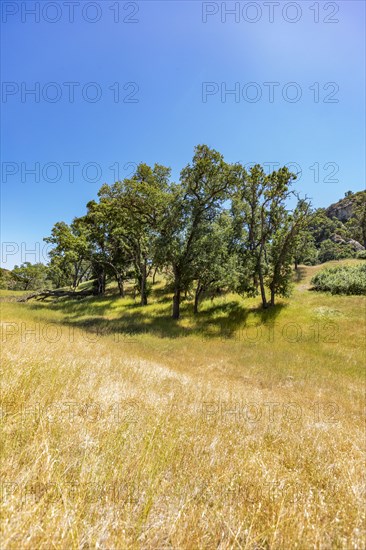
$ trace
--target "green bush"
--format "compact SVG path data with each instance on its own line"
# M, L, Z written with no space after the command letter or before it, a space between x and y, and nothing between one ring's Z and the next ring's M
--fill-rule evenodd
M366 260L366 250L362 250L357 253L357 259L361 259Z
M359 295L366 295L366 264L361 264L354 266L339 266L332 268L328 268L321 271L316 274L311 281L314 289L318 291L328 291L334 294Z
M328 261L350 258L355 257L355 252L351 246L347 244L342 244L334 242L328 239L321 243L319 251L319 260L321 264Z

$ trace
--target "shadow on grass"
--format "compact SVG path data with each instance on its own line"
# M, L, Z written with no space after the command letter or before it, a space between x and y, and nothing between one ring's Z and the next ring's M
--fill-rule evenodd
M219 336L224 339L229 339L235 337L236 333L240 330L261 325L273 324L283 308L286 307L283 303L267 309L261 307L255 308L247 308L238 302L234 301L215 305L197 315L197 323L203 336L207 338ZM250 324L248 321L249 314L251 318Z
M121 339L131 340L135 336L146 334L156 336L160 338L177 338L189 336L199 336L204 340L212 338L234 338L237 332L244 328L273 323L285 305L280 304L265 310L261 308L249 308L234 300L217 303L210 305L206 302L201 305L202 309L197 315L193 315L193 305L191 301L183 300L181 307L181 318L178 322L171 319L171 297L159 294L159 298L146 307L141 307L138 302L132 302L115 295L98 297L86 298L77 302L69 300L61 300L41 304L36 302L29 304L30 308L41 311L47 308L65 315L62 323L98 335L112 334L119 335ZM121 308L120 316L113 318L108 318L113 309ZM248 325L248 315L251 315L251 321Z
M300 282L306 278L307 272L306 267L300 266L294 272L294 281L295 283L299 283Z

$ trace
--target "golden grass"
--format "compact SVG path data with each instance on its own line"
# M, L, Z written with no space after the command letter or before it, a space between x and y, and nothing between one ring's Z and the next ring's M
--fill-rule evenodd
M2 429L2 549L163 549L233 548L258 549L365 549L364 423L365 298L334 296L307 291L309 280L317 268L302 268L292 299L279 305L274 312L263 314L256 308L258 300L244 300L231 296L203 303L197 320L191 316L191 304L184 305L182 320L174 324L169 318L170 306L159 284L146 309L135 307L132 298L107 297L74 303L2 303Z

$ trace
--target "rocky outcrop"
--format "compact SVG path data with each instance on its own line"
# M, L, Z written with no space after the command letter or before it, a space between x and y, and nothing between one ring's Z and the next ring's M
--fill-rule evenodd
M351 246L356 252L364 250L366 248L357 241L353 239L347 238L345 239L340 236L341 235L335 234L331 236L331 240L336 243L339 244L347 244Z
M337 203L333 204L326 209L326 215L330 218L334 218L334 217L343 222L347 221L352 217L353 213L353 209L354 201L350 199L343 199Z
M355 249L353 250L360 251L365 250L365 247L362 245L357 241L353 239L348 239L347 242L350 245Z
M344 244L347 242L341 236L337 234L333 234L331 237L331 240L336 243L340 244Z
M355 206L361 202L366 201L366 191L359 192L353 193L352 194L329 206L326 210L326 215L330 218L335 218L339 220L344 223L348 221L353 215Z

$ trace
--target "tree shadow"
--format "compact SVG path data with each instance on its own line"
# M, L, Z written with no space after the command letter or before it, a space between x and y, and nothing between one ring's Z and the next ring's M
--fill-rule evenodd
M198 322L202 335L208 338L219 336L224 339L234 339L239 331L253 327L273 324L282 310L286 305L281 303L264 310L261 306L249 308L237 302L233 301L223 304L219 304L212 307L210 309L199 314L200 319ZM252 318L251 322L247 322L250 315Z
M300 282L306 278L307 272L306 267L302 266L298 266L297 270L294 271L294 279L293 279L295 283L299 283Z
M30 302L29 307L35 310L44 310L46 308L56 312L60 312L67 315L77 315L81 316L89 313L104 315L110 310L112 305L115 304L124 299L120 296L115 294L106 294L102 296L90 296L82 298L76 300L68 298L46 299L48 300ZM132 304L131 307L137 306L139 304ZM122 306L126 307L127 303Z
M35 310L43 310L47 308L63 314L62 324L80 329L90 334L92 339L101 335L114 334L120 340L131 342L135 336L146 334L162 338L180 338L190 336L197 336L205 340L213 338L234 339L239 331L250 327L273 323L286 304L279 304L267 309L259 307L249 308L242 303L234 300L215 303L208 305L197 314L193 315L193 303L188 300L183 300L181 307L181 319L176 321L171 318L171 297L164 296L145 307L141 307L138 302L127 302L118 295L87 298L75 302L68 300L59 300L45 304L35 302L28 305ZM118 302L121 302L121 313L118 317L108 318L115 307L119 306ZM248 315L255 318L248 324Z

